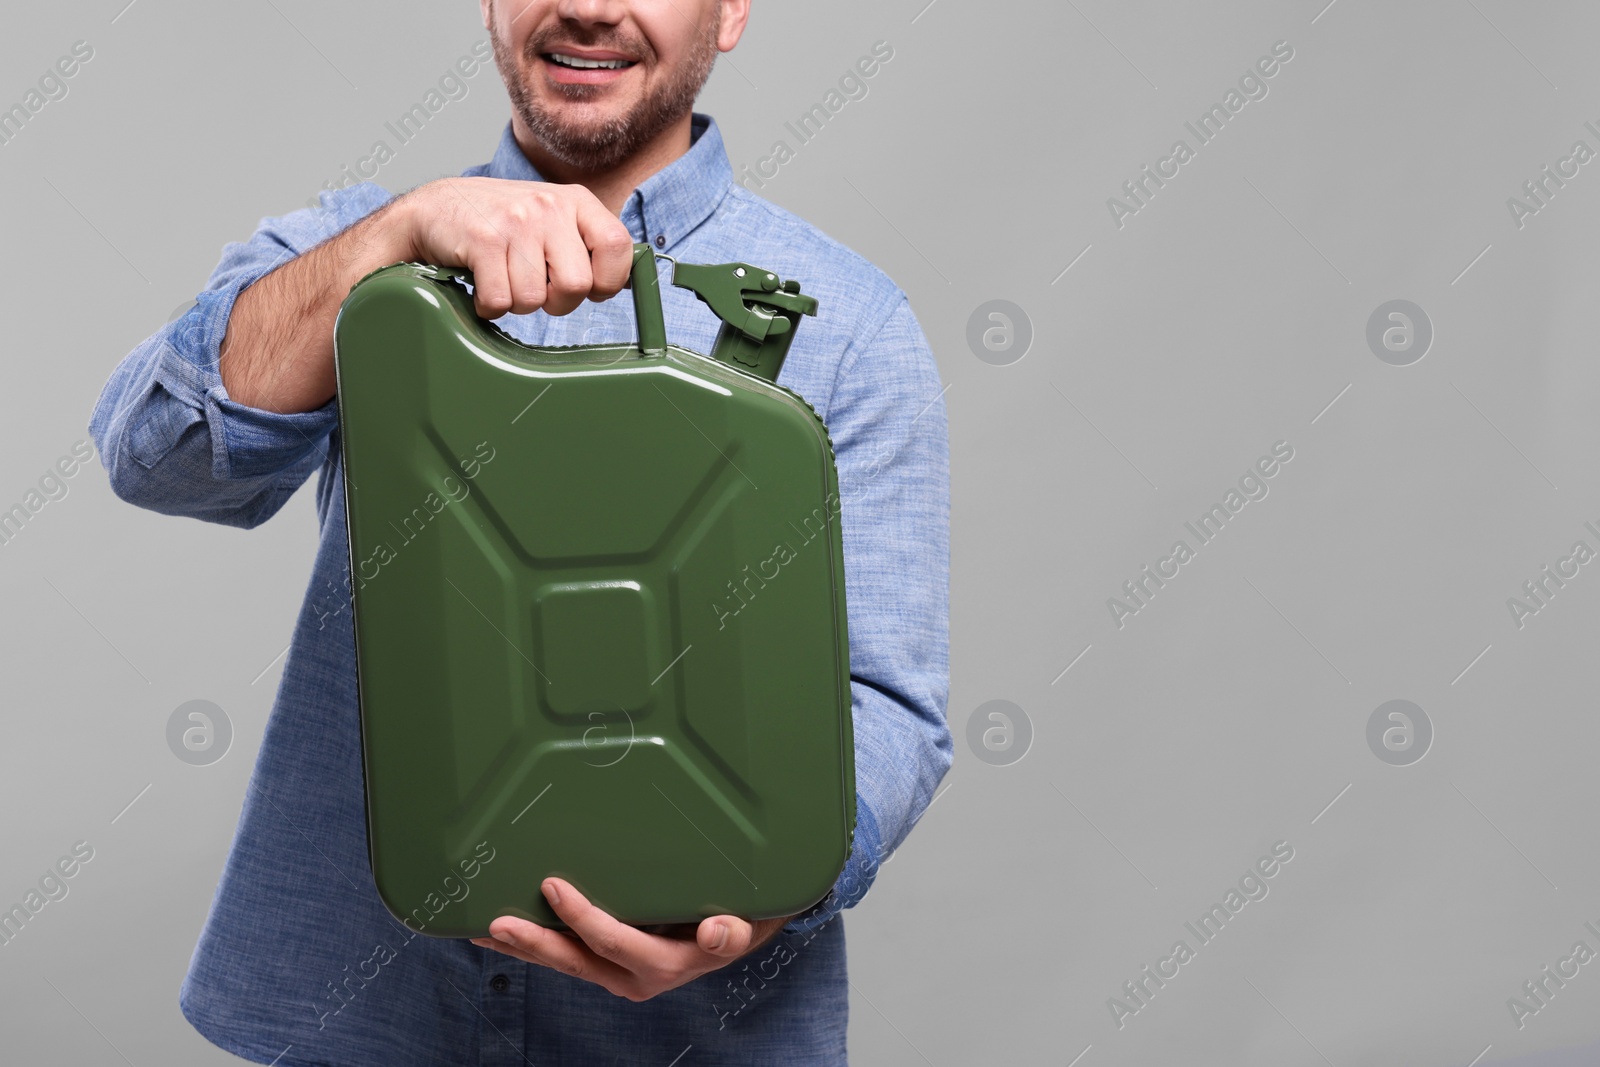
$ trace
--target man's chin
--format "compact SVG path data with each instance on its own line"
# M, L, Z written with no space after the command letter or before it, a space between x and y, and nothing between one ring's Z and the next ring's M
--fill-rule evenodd
M614 125L560 122L533 129L534 137L550 155L568 165L588 171L607 170L621 163L628 153L627 147L620 143L621 131Z
M549 138L569 147L573 151L594 152L615 141L620 133L626 128L622 116L614 117L608 114L589 113L585 114L546 112L540 130Z

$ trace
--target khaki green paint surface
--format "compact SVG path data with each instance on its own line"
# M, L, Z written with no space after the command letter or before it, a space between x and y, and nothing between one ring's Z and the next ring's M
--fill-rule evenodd
M855 779L837 470L824 424L801 397L734 365L669 345L651 355L627 344L533 349L476 317L460 271L400 263L368 274L342 304L335 331L337 385L349 530L370 861L381 897L398 918L440 911L424 932L447 937L482 936L501 913L559 926L538 890L542 877L560 875L613 915L636 924L691 921L720 912L759 918L799 913L826 895L848 856L855 819ZM635 260L635 291L654 286L653 259Z

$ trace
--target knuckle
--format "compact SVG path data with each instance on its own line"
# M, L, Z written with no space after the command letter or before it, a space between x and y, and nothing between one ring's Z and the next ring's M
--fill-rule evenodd
M609 960L614 960L621 956L623 951L620 940L613 934L607 933L595 936L590 945L597 955Z
M548 295L546 285L542 280L529 276L524 278L519 295L525 300L536 305L544 302Z
M575 268L551 278L551 288L553 292L572 299L580 299L592 289L592 276L587 269Z

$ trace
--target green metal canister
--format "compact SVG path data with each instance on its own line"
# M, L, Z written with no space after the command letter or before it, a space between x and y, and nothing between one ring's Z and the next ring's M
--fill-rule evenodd
M378 894L397 917L429 936L478 937L503 913L559 927L538 889L544 876L562 876L610 914L636 925L694 921L714 913L766 918L800 913L825 896L848 858L855 819L855 781L839 489L831 439L811 405L774 381L802 316L815 313L815 299L751 264L674 264L673 284L693 290L724 322L710 357L667 343L653 249L636 245L631 284L640 343L530 347L476 316L464 269L399 263L366 275L342 303L335 329L337 391L348 525L369 853Z

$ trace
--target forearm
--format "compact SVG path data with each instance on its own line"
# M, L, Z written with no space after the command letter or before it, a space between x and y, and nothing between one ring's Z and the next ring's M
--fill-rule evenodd
M233 307L219 353L218 370L229 397L240 404L277 413L307 412L323 406L335 393L333 335L338 309L354 284L375 269L414 258L404 196L383 206L343 232L281 266L241 291Z

